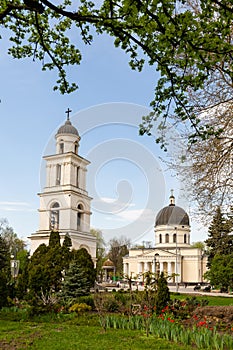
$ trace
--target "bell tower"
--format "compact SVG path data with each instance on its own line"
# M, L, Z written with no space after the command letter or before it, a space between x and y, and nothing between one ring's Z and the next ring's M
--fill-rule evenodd
M46 162L46 184L42 193L39 194L40 198L39 221L39 230L30 236L31 242L31 255L41 243L48 244L51 231L57 230L60 234L62 243L66 234L69 234L72 241L72 248L77 249L85 247L94 260L96 256L96 239L90 232L90 217L91 213L90 208L91 199L88 195L86 188L86 184L87 166L91 163L78 154L80 138L78 131L71 123L69 115L71 110L67 109L67 119L64 125L59 128L55 136L56 142L56 154L43 156Z

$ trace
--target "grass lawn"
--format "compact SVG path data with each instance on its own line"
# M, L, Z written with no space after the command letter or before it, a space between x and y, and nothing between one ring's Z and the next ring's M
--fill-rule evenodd
M211 306L224 306L233 305L233 297L226 297L210 295L195 295L199 301L200 300L208 300L208 305ZM171 299L175 299L184 300L188 297L191 298L194 296L193 294L171 293Z
M163 339L157 339L151 336L147 338L143 332L126 330L111 329L104 332L102 328L98 325L70 324L67 322L62 323L32 322L4 321L0 320L0 350L25 349L50 350L87 350L91 349L96 350L142 350L151 349L155 350L160 349L169 350L187 350L191 349L178 344L169 342Z

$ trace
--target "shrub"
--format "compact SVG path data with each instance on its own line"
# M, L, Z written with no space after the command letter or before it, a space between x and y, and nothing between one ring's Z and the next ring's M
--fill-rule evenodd
M84 303L91 307L92 311L93 310L95 309L95 305L93 295L89 295L87 296L81 296L76 299L77 303Z
M71 312L82 313L87 311L91 311L91 306L90 306L85 303L77 303L73 305L69 308L69 312Z

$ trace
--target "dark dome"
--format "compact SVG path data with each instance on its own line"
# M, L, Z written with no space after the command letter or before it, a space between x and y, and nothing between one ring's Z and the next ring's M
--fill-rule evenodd
M156 217L155 224L155 226L162 225L167 225L171 226L180 225L184 225L189 226L189 217L188 215L181 207L169 204L171 205L167 206L160 210Z
M77 129L71 124L70 120L67 120L64 125L59 128L57 132L57 135L62 134L73 134L79 136Z

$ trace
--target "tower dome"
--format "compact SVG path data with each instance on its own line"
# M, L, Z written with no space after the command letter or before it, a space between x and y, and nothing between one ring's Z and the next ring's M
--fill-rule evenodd
M170 204L160 210L156 217L155 224L155 226L164 225L171 226L180 226L178 225L185 226L190 226L189 221L189 217L185 210L180 207L175 205L175 198L172 193L170 197Z
M78 136L79 136L79 134L77 130L72 124L69 119L68 117L67 119L64 125L63 125L58 129L57 134L57 135L66 134L72 134Z

